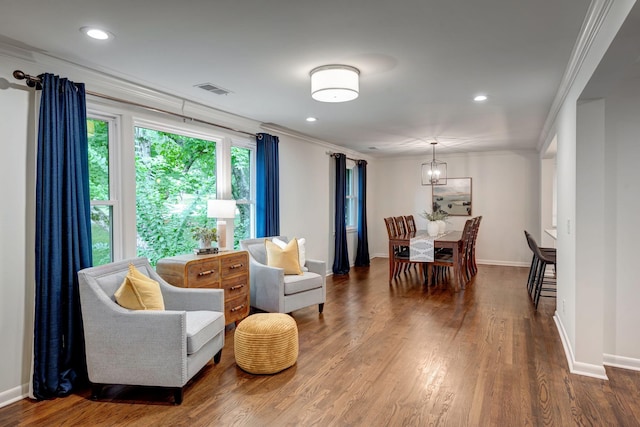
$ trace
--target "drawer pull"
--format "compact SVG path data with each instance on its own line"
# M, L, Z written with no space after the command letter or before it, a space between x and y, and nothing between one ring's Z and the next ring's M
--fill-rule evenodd
M245 304L241 304L243 305L240 305L230 309L230 313L231 311L232 313L239 310L243 309L245 306Z
M207 270L198 273L198 276L204 276L209 275L215 273L215 270Z
M235 264L230 266L229 268L232 269L241 268L245 265L242 263L238 263L240 264Z
M246 284L242 284L238 285L230 287L230 290L236 290L244 287L245 285Z

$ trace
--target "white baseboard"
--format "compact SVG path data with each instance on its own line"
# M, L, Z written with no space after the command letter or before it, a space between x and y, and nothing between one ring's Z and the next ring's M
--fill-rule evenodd
M626 357L608 354L605 353L603 356L604 362L603 360L604 365L619 368L637 371L640 371L640 359Z
M519 267L530 267L530 263L513 261L488 260L481 259L477 259L476 262L477 264L488 265L502 266Z
M29 384L23 384L12 389L0 392L0 408L1 408L15 402L23 399L28 396L29 388Z
M502 266L519 267L525 267L530 268L530 262L503 261L493 260L487 260L477 259L476 262L477 264L490 265ZM376 253L369 256L372 258L384 258L389 259L388 253Z
M570 373L607 380L608 379L604 365L596 365L576 361L567 333L557 312L556 311L553 318L557 327L567 360Z

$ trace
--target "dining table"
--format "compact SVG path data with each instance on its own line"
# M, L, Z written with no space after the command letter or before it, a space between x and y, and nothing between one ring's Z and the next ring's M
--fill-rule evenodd
M453 268L454 272L453 289L455 292L465 288L466 282L462 273L462 267L463 257L462 253L463 245L463 231L452 230L433 237L434 241L434 249L449 248L453 250ZM401 233L394 237L389 237L389 281L391 282L393 273L394 255L394 248L401 246L410 246L411 239L417 236L426 235L426 230L417 230L412 232Z

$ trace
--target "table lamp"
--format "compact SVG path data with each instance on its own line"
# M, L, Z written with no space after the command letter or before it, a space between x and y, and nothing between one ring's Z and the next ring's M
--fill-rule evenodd
M217 218L218 244L220 250L227 250L226 245L226 223L225 219L231 218L235 218L236 204L236 200L226 200L216 199L214 200L208 200L207 209L207 217L212 218Z

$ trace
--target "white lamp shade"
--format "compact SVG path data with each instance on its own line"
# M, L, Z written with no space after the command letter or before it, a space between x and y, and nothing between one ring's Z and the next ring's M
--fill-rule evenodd
M357 98L359 94L359 70L353 67L342 65L328 65L313 69L310 74L311 76L311 92L313 99L323 102L346 102Z
M216 199L214 200L208 200L207 209L207 217L212 218L235 218L236 206L236 200L220 200Z

